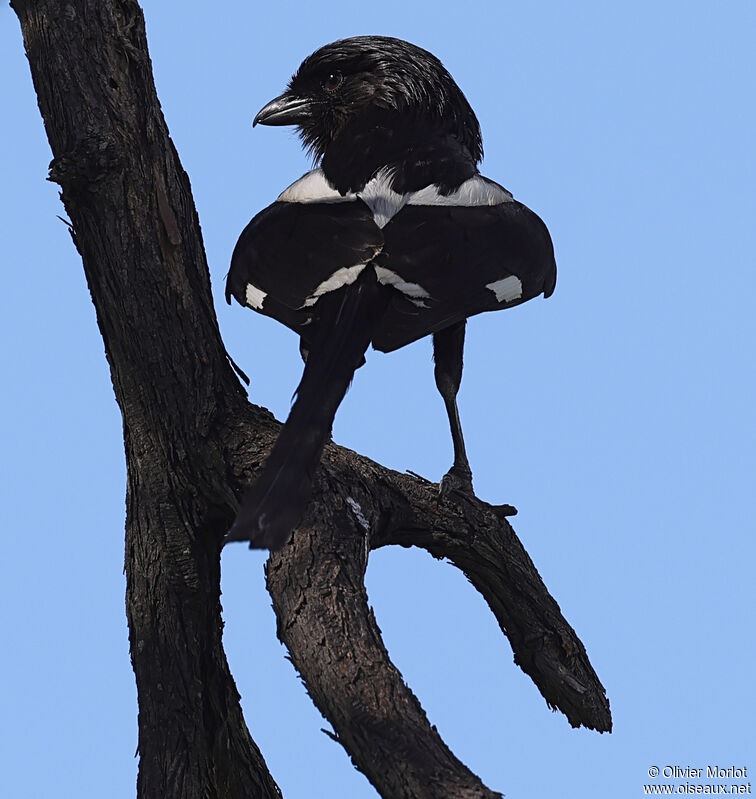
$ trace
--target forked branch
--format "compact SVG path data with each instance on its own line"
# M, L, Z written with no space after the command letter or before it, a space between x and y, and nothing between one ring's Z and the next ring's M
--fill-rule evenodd
M314 702L333 725L337 738L382 796L394 799L422 797L499 797L484 786L447 748L389 658L367 601L364 580L369 550L390 544L420 547L460 568L485 598L510 641L516 661L533 680L551 707L563 711L572 725L610 731L611 717L605 691L589 662L583 646L543 584L533 564L506 519L484 503L438 501L438 487L389 470L348 450L333 446L327 450L319 481L318 495L291 544L268 562L267 577L277 616L279 638L286 644Z

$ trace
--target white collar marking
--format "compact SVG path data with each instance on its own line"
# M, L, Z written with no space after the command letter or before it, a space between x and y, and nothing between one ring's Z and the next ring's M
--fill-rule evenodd
M467 180L454 193L447 195L441 194L437 185L430 185L418 191L402 195L390 188L391 171L386 168L379 171L360 192L341 194L328 183L321 168L309 172L292 184L276 200L280 202L316 203L333 203L353 201L359 197L370 207L377 225L382 229L405 205L428 206L446 206L467 207L494 206L514 200L512 194L494 182L480 175L475 175Z

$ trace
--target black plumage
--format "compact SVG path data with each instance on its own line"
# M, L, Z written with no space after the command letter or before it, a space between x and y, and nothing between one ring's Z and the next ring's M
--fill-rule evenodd
M320 166L293 184L248 224L235 247L225 295L283 323L299 334L306 367L290 414L258 480L245 497L227 540L249 540L252 546L279 549L300 519L310 495L311 481L338 407L369 345L386 353L433 333L436 382L447 408L454 447L455 463L442 481L442 492L472 492L472 481L455 400L462 374L465 319L478 313L510 307L555 290L556 268L550 236L542 220L502 187L477 172L483 149L478 121L460 89L435 56L405 41L384 37L356 37L329 44L305 59L284 94L267 104L256 117L255 124L296 125L304 143Z

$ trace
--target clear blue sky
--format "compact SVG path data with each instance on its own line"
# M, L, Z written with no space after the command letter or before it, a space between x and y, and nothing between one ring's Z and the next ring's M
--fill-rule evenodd
M355 33L384 33L412 40L441 56L479 114L487 153L482 169L538 212L551 228L561 275L554 298L472 320L460 406L479 496L520 507L514 525L567 618L582 638L611 699L616 731L610 736L570 728L512 662L511 650L481 599L454 568L415 551L381 551L371 556L367 587L391 655L453 751L490 785L511 797L641 797L649 766L756 765L754 590L756 461L754 265L756 248L756 6L751 2L518 3L456 4L385 2L169 4L151 0L143 4L158 90L172 135L191 178L208 252L222 333L233 356L252 377L251 398L284 417L301 369L295 337L272 321L224 303L221 289L235 238L251 216L309 166L290 130L249 127L256 110L279 92L302 58L320 44ZM79 258L61 221L57 188L44 180L50 159L15 16L5 7L0 28L2 128L0 214L4 231L2 313L2 526L5 545L0 564L3 795L10 797L133 797L136 768L136 701L123 607L124 464L120 420ZM330 739L274 635L274 617L263 584L263 555L235 545L223 557L225 640L250 729L287 799L370 798L376 793ZM336 420L335 439L388 465L438 479L449 466L452 446L433 381L428 340L389 356L370 354Z

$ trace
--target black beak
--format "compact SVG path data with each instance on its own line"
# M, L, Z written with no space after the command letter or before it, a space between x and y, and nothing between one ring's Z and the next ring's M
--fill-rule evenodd
M258 113L253 120L253 127L259 124L275 126L290 125L300 125L309 119L311 112L311 101L296 95L285 93L266 104Z

